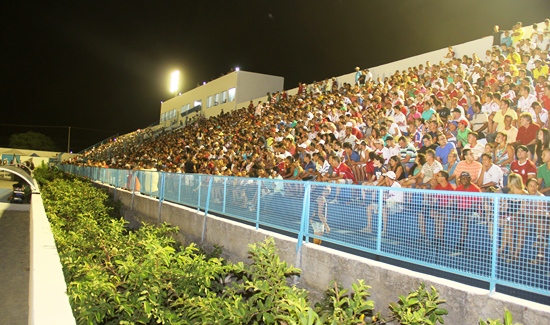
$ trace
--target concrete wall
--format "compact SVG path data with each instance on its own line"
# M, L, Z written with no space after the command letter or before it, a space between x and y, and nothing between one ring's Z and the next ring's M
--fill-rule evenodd
M312 244L306 243L302 246L301 256L295 252L298 240L213 216L204 217L204 212L166 202L160 208L157 200L137 194L133 195L127 191L111 189L115 196L125 206L125 217L134 222L167 222L179 228L179 240L186 245L192 242L199 243L204 236L204 241L201 245L207 249L216 245L222 246L224 257L232 261L247 261L248 244L260 241L269 236L275 239L281 259L302 269L303 273L299 280L298 285L311 291L313 299L320 298L332 279L340 280L346 288L351 288L351 284L359 279L364 279L366 284L371 286L371 298L375 301L377 310L387 314L389 302L398 301L398 296L415 290L421 282L435 286L440 293L440 297L448 301L444 306L450 314L445 317L446 324L477 324L480 318L502 318L505 308L513 312L514 322L525 324L550 324L550 307L500 294L491 294L486 290L423 274Z
M76 324L69 301L66 284L51 228L44 209L42 199L39 193L33 193L32 198L30 217L30 255L29 308L29 325L48 325L52 324L63 325Z

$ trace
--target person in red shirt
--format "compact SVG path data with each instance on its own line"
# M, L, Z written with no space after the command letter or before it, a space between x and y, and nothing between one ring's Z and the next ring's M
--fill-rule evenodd
M423 213L419 216L419 225L420 231L423 237L426 237L425 232L425 215L431 212L431 215L434 220L435 235L434 238L434 246L437 248L442 246L444 241L444 220L449 211L449 205L451 198L449 194L439 194L431 195L430 196L434 200L428 200L422 203L427 203L427 205L423 204L423 206L426 206ZM456 189L448 182L449 178L449 174L446 170L441 170L436 173L435 177L438 184L433 189L437 191L453 191Z
M341 162L341 158L336 155L332 155L329 157L329 161L333 168L333 174L327 178L332 182L343 184L356 184L356 180L350 167L345 164L346 163ZM338 203L338 198L341 188L337 186L335 194L333 201L328 202L334 204Z
M529 151L533 154L536 141L537 133L540 128L537 124L533 123L533 119L532 115L528 112L524 112L519 116L520 124L521 125L518 129L517 137L516 138L516 142L512 145L516 146L519 145L523 145L528 147Z
M458 198L457 207L457 211L463 214L461 222L462 222L461 233L460 241L456 247L455 253L458 254L462 252L464 248L464 243L467 237L468 233L468 228L469 222L468 217L479 210L478 206L480 202L480 198L475 196L465 195ZM478 186L471 182L471 175L465 171L460 174L459 181L460 185L456 189L456 191L479 193L482 191Z
M518 174L522 177L523 184L526 185L528 179L536 177L537 171L537 166L527 157L530 155L528 147L524 145L520 145L516 150L516 155L517 159L511 163L510 170L515 173Z

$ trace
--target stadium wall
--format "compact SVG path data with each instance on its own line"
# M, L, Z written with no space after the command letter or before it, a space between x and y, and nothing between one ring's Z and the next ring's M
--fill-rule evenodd
M440 293L440 297L448 301L444 306L450 314L445 317L446 324L477 324L480 318L488 318L497 319L502 317L506 308L513 313L514 321L524 324L550 324L550 306L535 303L497 293L492 294L486 290L431 276L309 243L303 245L301 251L296 252L297 239L260 229L240 223L210 215L206 216L204 212L172 203L159 201L149 197L123 190L107 187L123 205L124 217L136 227L142 222L159 223L166 222L179 228L178 239L182 244L199 243L207 249L218 245L223 247L223 257L233 262L247 261L248 244L260 241L269 236L275 239L281 259L302 269L302 275L298 280L297 285L309 289L314 300L319 299L327 288L331 280L339 280L347 289L358 279L364 279L366 284L372 286L371 297L376 303L376 309L384 313L389 312L387 304L398 300L398 296L416 289L421 282L429 286L434 285Z

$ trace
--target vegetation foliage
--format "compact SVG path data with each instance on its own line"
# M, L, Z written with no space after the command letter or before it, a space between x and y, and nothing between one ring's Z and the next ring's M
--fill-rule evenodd
M273 239L269 238L262 242L249 245L250 264L230 263L216 255L204 255L194 244L184 248L176 243L173 235L179 230L166 224L157 227L144 224L137 230L128 229L125 221L118 217L117 205L112 202L105 191L84 180L65 175L42 167L36 170L35 176L41 185L46 210L51 223L68 288L68 294L78 324L347 324L443 324L446 310L439 306L444 303L433 286L429 290L422 286L390 305L390 316L384 320L376 310L374 302L369 299L369 287L361 280L352 285L351 291L334 282L329 286L322 301L312 306L307 291L288 284L290 277L299 275L301 271L280 260ZM498 324L490 320L489 324Z

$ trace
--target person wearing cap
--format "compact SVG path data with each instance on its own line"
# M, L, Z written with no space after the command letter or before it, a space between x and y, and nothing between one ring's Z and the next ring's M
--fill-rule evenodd
M482 166L480 162L474 160L474 152L470 149L463 149L463 160L458 163L453 175L452 174L450 180L458 179L464 171L471 175L471 181L476 184L481 172Z
M399 190L388 190L382 192L385 197L382 212L382 236L385 236L387 232L387 221L389 214L394 214L400 212L403 206L403 192ZM372 233L372 216L375 211L378 211L378 203L376 199L375 202L366 207L367 220L367 226L361 230L361 232ZM385 186L400 190L401 186L396 180L396 174L392 171L388 171L383 174L385 182Z
M455 249L455 253L461 253L464 248L464 243L468 235L469 221L468 217L479 211L480 198L473 196L461 196L457 198L456 211L449 211L451 212L455 212L457 218L461 219L461 232L459 241ZM459 175L459 185L455 191L479 193L481 190L472 180L471 174L467 171L462 171Z
M524 145L519 145L516 150L516 154L517 160L513 161L510 166L511 172L518 174L521 176L524 185L526 184L528 179L536 177L537 171L536 165L529 159L530 153L528 147Z
M471 131L468 127L468 122L463 120L459 120L458 123L458 128L456 137L457 147L460 151L467 143L468 145L468 135Z

